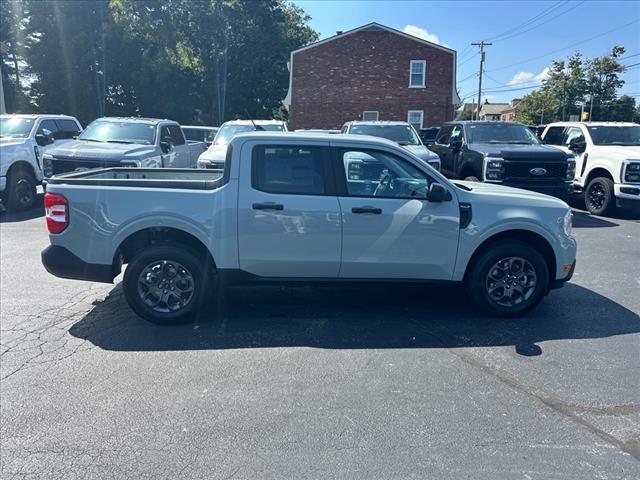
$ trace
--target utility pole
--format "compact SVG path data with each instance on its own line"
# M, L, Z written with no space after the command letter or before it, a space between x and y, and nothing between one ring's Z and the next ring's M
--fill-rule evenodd
M480 47L480 60L479 75L478 98L478 105L476 117L476 120L479 120L480 108L482 103L481 99L482 87L482 80L485 57L484 47L492 45L492 43L487 43L483 41L477 43L472 43L471 45Z

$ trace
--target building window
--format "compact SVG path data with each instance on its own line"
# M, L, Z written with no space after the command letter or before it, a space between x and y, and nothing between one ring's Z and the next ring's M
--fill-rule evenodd
M408 113L408 123L412 125L416 130L423 128L423 122L424 112L421 110L409 110Z
M379 117L379 112L377 111L364 111L362 116L362 120L365 121L378 121Z
M410 79L409 88L425 88L426 66L426 60L410 60Z

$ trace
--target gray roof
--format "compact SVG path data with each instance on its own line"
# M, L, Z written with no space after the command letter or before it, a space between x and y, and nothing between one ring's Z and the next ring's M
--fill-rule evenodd
M509 103L493 103L485 104L487 103L481 105L481 112L488 115L498 115L504 110L510 107Z

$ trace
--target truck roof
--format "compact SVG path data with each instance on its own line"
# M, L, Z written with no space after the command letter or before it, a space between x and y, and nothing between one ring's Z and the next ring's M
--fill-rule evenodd
M70 119L75 120L75 117L67 115L61 114L4 114L0 116L0 118L22 118L35 119L39 118L44 117L55 119L57 118L62 119Z
M232 139L231 143L238 142L249 139L254 140L264 140L269 141L278 140L291 141L289 140L300 141L313 141L334 142L359 144L368 144L366 145L376 144L380 146L391 146L398 149L398 143L380 137L365 135L339 134L341 135L329 135L319 132L300 132L302 131L288 132L258 131L252 131L250 132L243 132L238 134Z
M230 120L223 123L225 124L248 125L256 124L257 125L281 125L285 123L284 121L278 120L243 120L238 119L234 120Z
M167 119L162 119L142 117L101 117L95 120L97 121L100 120L137 123L147 123L158 124L162 122L168 122L176 124L178 123L174 121Z
M492 120L474 120L476 121L468 120L455 120L449 121L444 123L443 125L461 124L464 125L482 124L499 125L509 125L507 124L516 125L521 125L526 127L527 126L519 122L508 121Z
M639 124L631 122L606 122L604 121L594 122L576 121L578 122L564 121L562 122L555 122L547 124L547 127L554 126L575 126L579 125L592 126L616 126L621 127L638 126Z
M345 125L349 124L368 125L409 125L409 123L404 121L388 121L376 120L378 121L352 120L354 121L345 122Z

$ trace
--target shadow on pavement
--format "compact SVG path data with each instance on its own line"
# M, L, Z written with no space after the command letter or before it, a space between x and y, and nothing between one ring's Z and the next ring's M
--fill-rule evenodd
M288 287L235 288L225 290L223 302L197 323L174 326L158 326L141 320L126 305L120 284L116 286L107 298L69 329L73 336L87 340L103 349L119 351L151 351L293 347L297 346L333 349L442 348L512 346L519 354L530 356L540 355L543 349L535 343L548 340L598 338L640 332L640 319L637 314L598 294L574 284L568 284L563 289L552 292L535 311L520 319L496 319L480 315L467 301L460 288L382 287Z
M44 194L39 194L34 207L28 210L20 212L11 212L5 211L0 214L0 223L12 223L25 221L40 217L43 217L45 213L44 208Z
M640 208L616 208L611 215L604 217L597 217L590 214L587 210L584 201L581 197L571 197L566 202L572 207L574 215L581 214L594 219L605 221L604 218L612 220L627 220L636 221L640 220Z
M593 216L586 212L573 210L573 228L593 228L614 227L618 227L619 224L604 219L600 217Z

